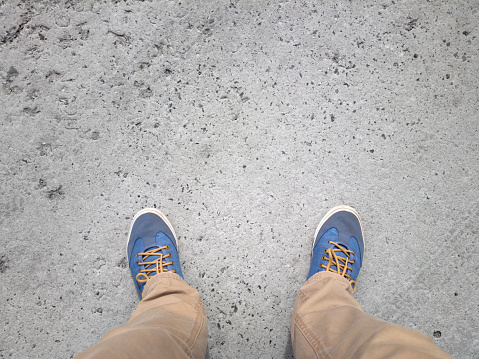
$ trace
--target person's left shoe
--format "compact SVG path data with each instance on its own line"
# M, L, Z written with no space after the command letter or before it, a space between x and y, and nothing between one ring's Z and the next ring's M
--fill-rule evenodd
M127 245L127 256L130 269L138 293L141 299L144 287L148 280L158 273L171 272L176 273L183 278L179 259L177 242L175 233L171 224L167 219L165 215L158 210L153 208L147 208L137 213L133 220L133 223L130 229Z
M333 208L324 216L316 230L313 246L313 254L307 280L316 273L326 271L335 273L347 279L350 283L354 293L356 289L356 280L361 267L364 254L364 243L362 225L358 213L352 207L342 205Z

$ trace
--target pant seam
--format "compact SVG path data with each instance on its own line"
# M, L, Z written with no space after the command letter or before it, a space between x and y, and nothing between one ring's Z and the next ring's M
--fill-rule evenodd
M330 359L330 356L326 352L323 346L317 337L310 331L300 315L296 313L295 323L310 345L318 358L325 358Z
M196 342L200 332L203 325L203 312L202 308L203 306L201 301L202 300L198 298L195 306L196 314L195 322L192 329L191 330L191 334L186 341L186 343L188 347L188 354L190 358L194 358L193 357L192 349Z
M299 290L298 293L298 297L304 304L309 298L310 297L301 290Z

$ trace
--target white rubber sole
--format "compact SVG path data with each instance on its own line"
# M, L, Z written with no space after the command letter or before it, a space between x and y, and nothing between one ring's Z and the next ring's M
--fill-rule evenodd
M364 234L362 222L357 211L353 208L349 206L344 205L340 205L334 207L326 213L327 214L323 217L316 230L313 239L313 244L312 253L314 250L314 246L316 238L321 228L324 224L330 217L336 213L343 211L349 212L356 216L358 218L360 225L361 231L363 236L363 240L364 248L365 248Z
M144 214L149 213L153 213L159 216L167 225L173 234L174 238L176 242L176 247L178 254L179 252L179 246L177 237L172 225L171 224L166 217L162 212L155 208L145 208L137 213L133 219L129 232L127 239L126 248L126 257L128 261L128 246L129 238L130 238L133 226L137 218Z

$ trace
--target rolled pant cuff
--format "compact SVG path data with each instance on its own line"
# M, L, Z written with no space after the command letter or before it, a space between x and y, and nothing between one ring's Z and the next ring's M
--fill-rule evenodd
M165 279L171 279L179 281L184 283L187 284L178 274L171 272L167 272L163 273L159 273L155 275L150 279L148 281L145 285L143 291L143 298L145 298L154 288L158 283Z

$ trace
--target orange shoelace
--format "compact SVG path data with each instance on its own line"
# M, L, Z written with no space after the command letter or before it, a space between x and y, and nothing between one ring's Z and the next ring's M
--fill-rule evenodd
M355 260L350 260L350 255L354 256L355 252L351 251L336 243L328 240L327 244L332 244L337 248L329 248L324 251L330 257L323 256L322 259L324 260L328 260L327 266L321 263L320 267L326 270L331 272L336 273L346 278L350 281L354 293L356 289L356 283L347 272L349 269L352 273L352 268L348 266L355 263ZM346 257L342 257L337 255L338 252L342 252ZM331 268L336 266L336 269Z
M173 261L168 262L164 259L171 257L171 253L164 255L158 252L164 249L169 249L169 245L157 248L135 255L138 257L143 255L142 260L137 263L141 266L144 265L144 269L140 269L140 273L137 274L136 279L138 283L142 283L146 282L155 274L166 272L171 272L176 273L176 270L168 270L167 265L174 265ZM152 256L159 257L153 260L147 261L147 259Z

